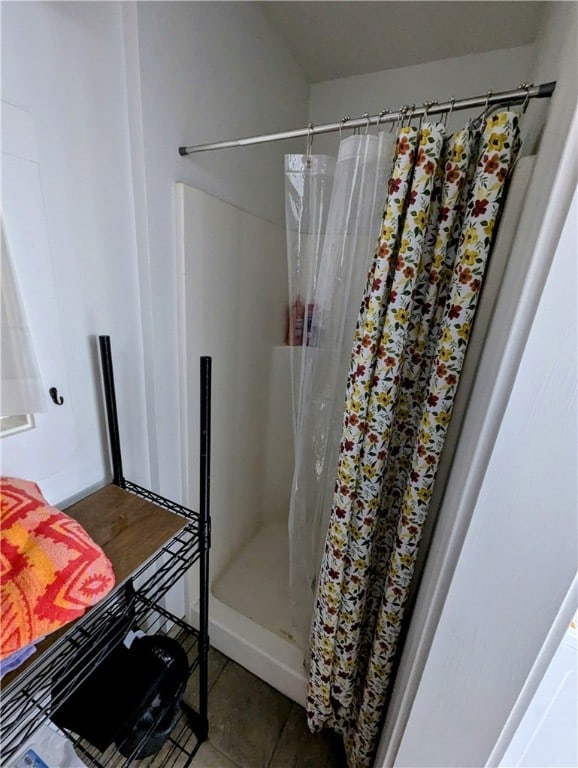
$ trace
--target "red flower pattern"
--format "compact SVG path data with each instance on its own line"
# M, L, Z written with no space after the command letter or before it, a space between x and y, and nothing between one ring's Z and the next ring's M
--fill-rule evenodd
M489 203L488 199L484 199L480 200L476 200L474 204L472 212L472 216L477 217L485 214L487 208Z

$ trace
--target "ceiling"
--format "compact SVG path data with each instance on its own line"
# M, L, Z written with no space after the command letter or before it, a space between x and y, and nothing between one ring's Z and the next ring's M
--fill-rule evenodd
M344 1L258 2L260 7L299 65L310 83L423 63L430 61L522 45L532 42L536 39L547 2L533 2L497 0L493 2L432 0L425 2L378 0L372 2Z

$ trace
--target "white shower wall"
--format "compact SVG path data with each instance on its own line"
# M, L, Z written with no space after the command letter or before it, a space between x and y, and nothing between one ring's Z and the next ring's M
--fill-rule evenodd
M177 184L177 221L183 472L187 482L186 497L193 506L198 498L198 477L192 467L198 466L198 415L195 404L199 403L198 360L205 353L213 358L211 482L212 542L210 562L210 637L214 646L302 704L305 690L301 653L290 637L288 589L288 510L293 467L293 451L290 382L290 350L283 345L286 330L287 274L284 229L184 184ZM198 584L191 584L190 595L198 595ZM195 621L196 604L189 605Z
M217 577L232 557L263 523L279 517L279 505L270 503L271 493L264 494L264 488L273 487L281 494L284 485L288 496L291 466L268 481L267 468L272 472L271 452L292 450L285 443L290 434L290 413L280 414L282 399L278 384L272 388L271 383L283 381L272 369L272 362L285 359L277 352L284 339L287 290L284 229L184 184L177 184L179 266L180 336L181 360L187 361L181 375L183 418L187 425L183 440L183 465L187 482L186 497L193 503L198 497L198 477L189 468L198 466L198 413L193 405L198 403L198 359L203 353L213 357L212 487L213 537L211 556L211 574Z
M274 347L271 352L271 360L269 384L269 397L266 418L266 431L265 444L267 448L265 459L263 485L263 519L270 521L281 521L287 524L288 514L288 507L294 463L294 449L292 417L291 370L291 358L292 348L282 344ZM287 301L286 272L285 274L285 302ZM294 350L297 356L299 351Z

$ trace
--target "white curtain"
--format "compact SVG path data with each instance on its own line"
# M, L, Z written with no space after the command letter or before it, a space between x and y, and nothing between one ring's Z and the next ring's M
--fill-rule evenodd
M0 371L0 417L26 415L46 410L45 400L33 345L19 293L13 268L7 246L3 225L0 218L1 245L0 301L1 329L0 350L1 354Z
M303 648L307 648L317 580L332 501L340 439L346 381L354 332L370 261L377 243L395 141L388 133L352 136L341 141L332 184L329 158L309 157L311 167L316 164L325 168L324 194L302 194L299 206L295 202L297 192L290 175L286 173L286 199L292 202L286 206L287 218L290 301L295 301L294 284L296 273L307 277L302 282L308 289L301 300L305 307L303 339L292 366L295 430L295 465L289 514L290 587L293 633ZM301 209L300 220L292 213ZM288 156L285 169L292 165ZM327 208L328 188L331 192Z

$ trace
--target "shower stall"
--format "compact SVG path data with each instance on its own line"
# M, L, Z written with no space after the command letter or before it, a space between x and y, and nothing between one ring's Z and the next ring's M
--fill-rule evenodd
M179 300L179 323L183 470L186 497L192 504L198 495L196 474L187 470L197 462L198 413L189 405L198 402L197 358L205 353L213 357L212 528L210 618L210 638L213 646L298 703L306 703L305 636L295 631L294 609L295 583L290 584L289 517L294 511L296 493L291 494L295 463L294 381L300 381L299 364L308 350L286 345L291 272L287 267L287 241L285 229L189 186L176 185ZM517 164L487 275L446 445L439 470L429 526L424 539L425 549L456 447L481 350L504 276L534 158L525 156ZM191 601L192 621L198 607ZM193 583L188 595L197 594Z
M326 155L287 155L285 160L286 230L182 184L177 188L180 299L184 472L196 455L190 440L196 414L188 412L188 403L196 401L194 361L201 354L212 354L214 373L213 427L211 635L212 644L302 705L307 687L304 669L316 581L327 526L342 419L343 397L356 316L384 205L394 141L390 133L350 136L341 141L337 158ZM299 300L309 311L297 339L289 308ZM188 487L188 498L196 498L196 488Z

